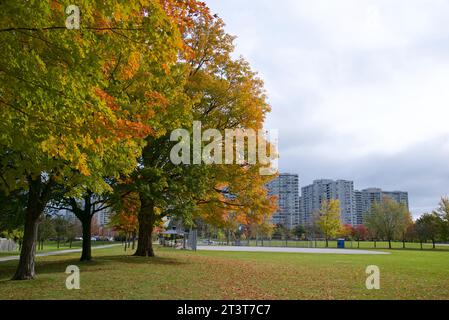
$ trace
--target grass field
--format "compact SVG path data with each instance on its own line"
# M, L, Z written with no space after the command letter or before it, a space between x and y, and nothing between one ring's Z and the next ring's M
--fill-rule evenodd
M46 242L44 245L43 250L37 250L37 253L42 253L56 251L64 250L77 249L81 249L82 247L82 242L80 241L76 241L78 242L73 242L71 248L70 247L68 243L60 243L59 249L56 242ZM96 241L92 241L92 247L98 246L109 245L114 243L112 242ZM17 251L9 252L0 252L0 257L10 256L15 255L19 255L20 251L18 249Z
M449 253L434 251L391 251L391 255L355 256L301 254L267 253L205 252L188 252L157 248L158 258L149 259L126 256L122 247L94 250L95 261L88 263L78 262L79 254L38 258L37 268L38 278L32 281L18 282L9 281L15 269L17 262L0 263L0 299L261 299L449 299ZM66 267L73 264L79 266L81 271L81 290L68 291L65 287ZM368 265L378 265L381 271L381 290L367 290L365 286L366 277L365 270Z
M250 241L242 241L240 245L254 247L258 246L261 247L282 247L305 248L325 248L326 246L325 241L299 241L289 240L288 242L280 240L272 240L258 241L252 240ZM389 245L388 242L382 241L374 243L373 241L363 241L359 243L356 241L345 241L345 249L388 249ZM406 249L421 249L420 243L414 243L406 242ZM392 242L392 249L403 249L403 242ZM430 243L423 243L423 250L433 250L433 245ZM449 246L444 246L440 245L435 248L438 250L449 251ZM337 248L337 241L329 241L329 248ZM226 245L226 242L223 242L222 245ZM221 242L215 240L213 241L219 243Z

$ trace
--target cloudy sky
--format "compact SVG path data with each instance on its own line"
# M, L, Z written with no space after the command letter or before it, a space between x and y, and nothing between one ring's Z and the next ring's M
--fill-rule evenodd
M318 178L326 178L354 180L356 188L380 187L386 190L402 190L410 192L411 209L415 216L434 208L442 195L449 195L449 27L449 1L442 0L227 0L206 0L211 9L226 21L228 32L236 36L237 53L245 57L264 80L273 110L267 121L267 128L280 130L281 171L300 174L302 187Z

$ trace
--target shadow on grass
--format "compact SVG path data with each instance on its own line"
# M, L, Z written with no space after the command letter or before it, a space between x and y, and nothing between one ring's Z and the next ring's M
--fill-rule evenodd
M169 258L158 256L149 258L141 257L137 257L130 255L124 255L104 256L94 257L92 261L82 262L77 258L72 258L72 257L64 259L64 256L56 256L46 257L46 259L55 258L59 260L54 261L38 260L36 263L36 272L37 276L47 274L64 273L68 265L75 265L81 268L81 269L86 268L83 272L96 272L101 271L102 267L107 267L114 264L137 265L147 265L149 266L154 265L171 266L175 267L188 265L189 263L180 259ZM18 261L11 261L1 264L0 265L0 287L3 282L10 281L16 270Z

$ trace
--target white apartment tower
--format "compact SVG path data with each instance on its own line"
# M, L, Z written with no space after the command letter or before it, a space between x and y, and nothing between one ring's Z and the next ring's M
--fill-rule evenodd
M384 191L378 188L370 188L359 191L355 191L356 198L357 216L357 224L365 224L365 216L370 213L371 208L374 203L381 203L385 198L389 198L399 203L404 204L409 211L409 200L407 192L399 191Z
M303 218L302 225L309 225L313 224L313 214L320 209L323 202L333 200L339 200L341 209L341 219L343 224L357 225L356 207L354 189L354 182L345 180L323 180L315 180L313 184L302 188L302 206Z
M299 176L294 174L281 174L267 185L269 195L278 197L278 211L272 216L272 224L279 224L291 229L301 224L300 200L299 195Z

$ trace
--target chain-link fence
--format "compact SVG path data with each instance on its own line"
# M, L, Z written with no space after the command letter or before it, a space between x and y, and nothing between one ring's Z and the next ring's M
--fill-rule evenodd
M228 239L207 238L201 237L198 241L198 246L206 247L207 246L228 246L249 247L300 248L323 248L367 249L390 249L390 243L387 241L367 241L347 240L343 241L336 239L326 241L326 239L322 238L298 239L267 238L251 239ZM391 243L391 249L402 250L406 249L411 250L432 250L449 251L449 245L437 244L434 249L432 242L414 242L392 241Z
M253 247L281 247L304 248L326 248L326 243L325 239L312 239L306 240L284 239L280 238L262 239L264 238L257 239L243 240L235 239L231 240L207 239L202 238L198 242L198 246L230 246ZM337 247L337 241L329 241L329 247L333 246Z

